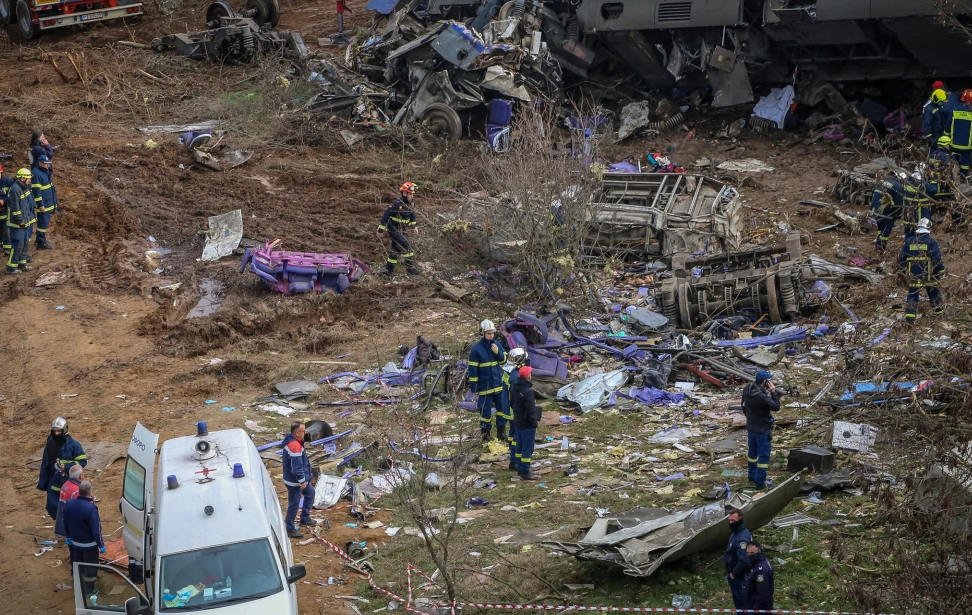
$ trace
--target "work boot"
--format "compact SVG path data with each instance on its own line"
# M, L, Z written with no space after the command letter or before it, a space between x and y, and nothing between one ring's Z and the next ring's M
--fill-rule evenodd
M411 269L407 269L407 274L410 275L418 275L419 273L419 271L415 268L409 268Z
M32 258L29 254L25 254L23 258L26 263L32 262Z
M503 442L507 441L506 426L497 426L496 430L497 432L496 437L498 441Z
M321 521L309 518L308 519L300 521L299 525L307 527L313 527L319 524Z
M290 538L299 539L303 538L303 534L298 528L287 529L287 534Z
M524 481L535 481L539 479L537 475L531 472L524 474L518 474L519 478Z
M46 242L38 242L35 244L37 249L53 249L53 245L49 242L45 241Z
M483 443L487 443L488 442L492 439L490 431L483 431L482 434L482 439Z
M22 273L19 269L15 269L7 268L6 270L6 274L9 275L19 275Z
M23 264L21 264L19 268L19 271L31 271L33 268L27 265Z
M518 472L517 462L510 462L508 469L510 471Z

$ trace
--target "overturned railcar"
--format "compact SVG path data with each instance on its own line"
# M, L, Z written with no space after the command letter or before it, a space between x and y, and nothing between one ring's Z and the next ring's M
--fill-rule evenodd
M580 0L575 9L585 43L597 53L592 68L599 62L612 60L631 67L648 85L660 87L674 84L677 79L694 71L702 72L719 95L732 102L745 98L751 83L789 83L796 71L808 73L817 81L842 81L969 76L970 36L956 25L972 24L972 0Z

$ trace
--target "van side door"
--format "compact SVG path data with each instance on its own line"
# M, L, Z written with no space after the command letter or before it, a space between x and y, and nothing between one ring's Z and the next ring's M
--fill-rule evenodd
M147 542L145 538L148 514L152 510L154 491L154 476L159 436L138 423L135 428L130 444L126 462L122 496L120 506L123 522L123 538L126 549L132 559L141 564L149 557L145 550Z

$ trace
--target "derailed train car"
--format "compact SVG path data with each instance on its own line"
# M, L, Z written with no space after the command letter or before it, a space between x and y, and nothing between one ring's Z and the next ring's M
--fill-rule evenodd
M676 79L695 71L703 73L715 90L729 88L728 99L739 99L752 83L790 83L796 70L808 73L817 81L843 81L968 76L969 37L955 24L972 24L972 1L960 0L581 0L575 10L586 42L596 51L597 61L615 60L631 67L647 84L659 87L674 84Z

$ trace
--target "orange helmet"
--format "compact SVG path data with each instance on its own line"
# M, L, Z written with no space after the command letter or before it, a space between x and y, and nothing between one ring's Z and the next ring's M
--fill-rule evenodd
M963 91L961 98L961 102L966 103L972 103L972 89L967 89Z
M414 194L416 186L413 182L405 182L401 187L399 191L403 193Z

